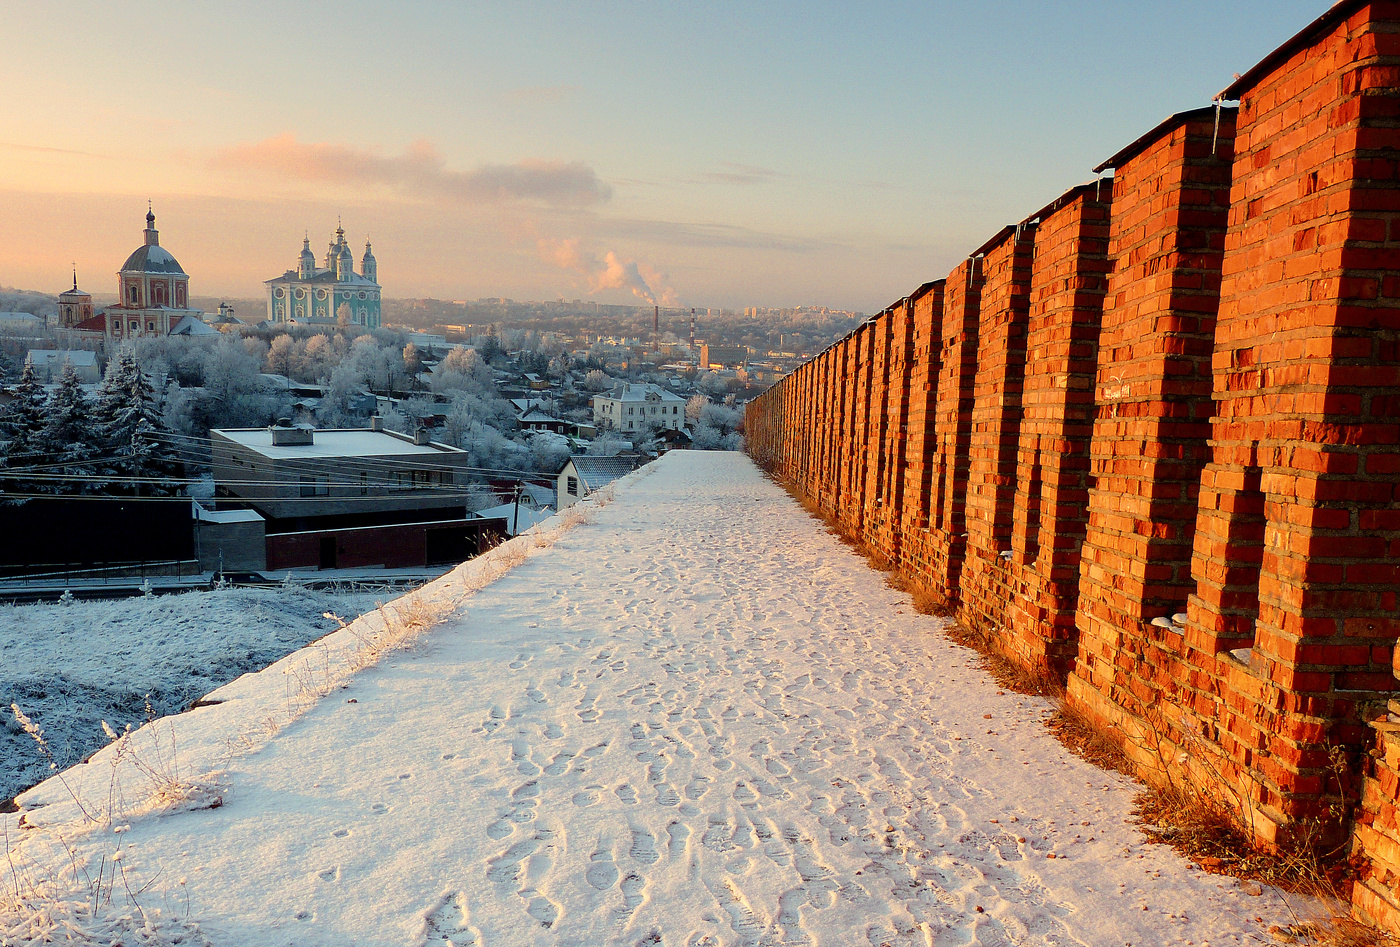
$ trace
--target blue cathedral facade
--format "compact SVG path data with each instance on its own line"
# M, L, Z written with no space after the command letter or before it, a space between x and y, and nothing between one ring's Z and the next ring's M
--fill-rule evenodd
M318 266L309 245L309 237L305 239L297 268L286 271L282 276L266 281L269 321L316 325L360 326L372 329L381 326L381 288L377 280L377 264L367 239L359 273L355 272L353 254L345 240L344 227L338 227L326 253L323 266Z

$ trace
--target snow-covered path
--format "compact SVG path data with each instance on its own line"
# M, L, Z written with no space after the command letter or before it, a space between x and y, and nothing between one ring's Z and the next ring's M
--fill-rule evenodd
M120 834L105 828L74 838L80 858L123 850L123 865L146 889L142 904L198 919L215 944L686 945L1220 944L1267 942L1263 928L1290 918L1273 892L1250 896L1233 881L1200 873L1126 824L1133 788L1070 756L1042 730L1043 701L998 691L969 652L951 644L895 590L738 454L676 452L621 484L615 501L480 591L415 646L361 672L254 751L229 757L222 807L127 819ZM199 721L217 707L180 717L181 746L200 747ZM286 676L238 691L282 701ZM22 804L62 798L51 781Z

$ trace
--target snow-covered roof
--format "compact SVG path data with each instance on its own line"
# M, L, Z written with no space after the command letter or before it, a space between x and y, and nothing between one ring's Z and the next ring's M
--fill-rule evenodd
M268 428L249 429L219 429L212 432L271 459L401 456L423 456L466 453L457 449L443 445L416 445L385 432L362 429L336 430L314 430L313 443L306 445L272 446L272 431Z
M255 511L246 509L236 510L210 511L196 503L194 507L195 519L202 521L216 523L259 522L263 521L263 517Z
M571 457L564 470L571 464L587 490L591 492L630 473L636 466L633 458L618 456L605 457L585 455L576 455Z
M539 423L543 422L562 423L559 419L552 416L537 407L532 407L529 411L517 418L520 423Z
M685 399L657 385L648 383L642 384L624 383L614 387L609 393L599 396L613 400L625 402L645 402L649 400L657 400L668 403L684 403Z
M95 352L84 350L53 350L31 349L29 355L36 367L44 367L50 365L59 365L66 360L76 367L97 366L97 356Z
M44 324L43 318L34 314L23 312L0 312L0 327L14 328L19 327L29 328Z
M202 336L215 336L220 334L218 330L208 325L198 316L193 313L189 313L181 318L175 327L171 329L169 335Z
M265 286L292 284L343 285L361 288L380 288L380 284L357 273L348 274L346 279L340 279L334 269L318 269L313 276L302 278L296 270L288 270L282 276L264 281Z

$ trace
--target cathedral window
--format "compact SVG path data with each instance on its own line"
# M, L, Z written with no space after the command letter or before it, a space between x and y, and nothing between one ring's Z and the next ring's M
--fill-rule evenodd
M358 298L362 300L366 299L366 291L359 291Z
M286 292L281 288L277 288L274 292L275 297L279 299L283 298Z
M295 298L300 299L304 298L305 291L299 288L294 291Z

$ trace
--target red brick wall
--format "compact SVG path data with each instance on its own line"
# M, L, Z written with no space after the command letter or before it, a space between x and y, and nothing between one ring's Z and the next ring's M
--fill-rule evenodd
M1209 108L1171 124L1116 169L1109 251L1112 267L1103 311L1096 385L1096 413L1090 451L1092 482L1079 582L1078 655L1068 686L1070 701L1118 730L1140 765L1154 767L1182 650L1181 627L1154 627L1152 620L1181 612L1191 591L1190 560L1200 470L1205 463L1212 404L1210 366L1229 198L1234 112L1223 112L1218 134Z
M1400 135L1400 2L1344 0L1237 84L1242 107L1176 115L1114 158L1113 197L1079 187L1038 215L1033 263L1014 234L888 310L749 406L750 450L825 501L823 509L1019 661L1065 674L1069 701L1117 739L1146 776L1184 775L1215 794L1266 842L1317 829L1360 799L1355 850L1372 860L1355 892L1359 912L1400 928L1400 702L1384 704L1395 690L1394 645L1400 633Z
M903 491L905 478L909 393L909 359L913 338L912 304L907 299L901 300L880 316L877 327L876 358L879 369L875 374L876 385L871 398L879 405L875 457L870 484L867 489L868 505L866 533L870 545L881 558L893 566L899 561L902 538Z
M1081 548L1088 520L1089 447L1094 415L1094 389L1101 317L1108 272L1109 216L1112 180L1074 188L1043 213L1036 231L1027 335L1027 353L1016 474L1011 566L1020 573L1017 594L1009 597L1007 618L1008 648L1022 664L1065 672L1072 666L1077 649L1075 618Z
M1219 742L1219 766L1266 820L1283 825L1326 813L1337 795L1354 798L1356 765L1369 738L1360 711L1367 701L1378 707L1394 686L1390 656L1400 625L1395 601L1400 553L1400 279L1393 274L1400 261L1400 89L1400 3L1361 4L1355 13L1282 62L1241 95L1236 160L1214 360L1215 418L1211 462L1203 472L1193 568L1198 587L1188 609L1187 642L1193 667L1192 707ZM1334 746L1351 751L1354 775L1338 782L1327 755Z
M899 563L902 571L919 582L934 572L929 533L937 443L934 421L937 404L937 385L941 364L945 282L940 280L927 285L923 292L912 297L911 340L908 379L908 414Z
M1011 229L1000 241L986 248L982 267L986 278L979 298L977 360L973 388L966 497L966 555L959 584L960 598L959 618L971 629L998 636L1005 630L1006 607L1016 583L1010 558L1017 457L1026 356L1026 339L1035 224L1023 224Z
M945 283L941 341L933 426L934 445L930 521L925 540L929 571L916 577L935 597L949 603L956 602L966 544L965 509L974 380L976 371L978 321L983 275L981 258L971 258L954 269Z

